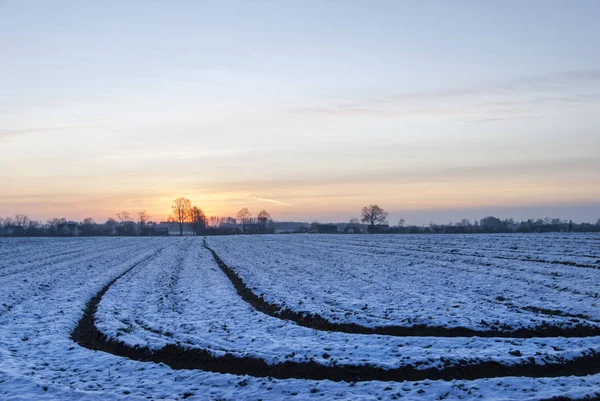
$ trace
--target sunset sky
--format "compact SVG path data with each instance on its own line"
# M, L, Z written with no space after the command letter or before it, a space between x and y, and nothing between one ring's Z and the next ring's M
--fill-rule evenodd
M233 216L239 208L268 209L276 220L343 221L358 216L363 205L376 203L389 211L390 224L403 217L410 223L446 222L495 214L501 217L554 217L595 222L600 216L600 1L223 1L0 1L0 217L22 212L37 220L64 216L75 221L90 216L100 222L122 210L147 210L154 220L165 219L176 196L188 197L209 215Z

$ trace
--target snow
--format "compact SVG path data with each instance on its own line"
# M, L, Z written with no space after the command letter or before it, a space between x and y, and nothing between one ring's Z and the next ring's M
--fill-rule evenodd
M234 269L248 285L270 302L295 310L317 313L331 321L355 323L366 326L396 325L409 327L420 324L448 327L462 327L486 331L495 321L507 326L504 330L538 327L543 324L571 327L580 324L595 326L600 320L600 283L597 270L600 266L600 243L597 235L567 237L565 241L573 247L568 253L594 254L585 260L592 268L582 268L551 262L564 261L566 252L558 255L550 250L545 257L550 263L532 262L505 258L504 249L520 248L522 258L536 259L540 256L538 249L551 246L548 236L519 235L505 236L473 235L422 236L414 235L330 236L291 235L256 237L217 237L209 239L209 244L230 267ZM525 308L532 307L562 311L568 316L554 316L532 312ZM589 319L579 319L578 315L585 315ZM533 238L540 238L539 244Z
M257 312L240 298L226 276L220 271L209 252L198 245L187 244L183 249L170 249L114 285L105 295L97 313L97 322L100 331L131 345L148 345L157 349L176 340L190 346L198 346L212 351L216 355L227 353L243 356L247 355L264 359L271 364L288 360L315 360L321 364L354 365L367 364L391 368L409 365L422 369L442 366L459 360L471 362L498 361L513 363L533 358L549 362L581 355L591 349L600 351L597 338L531 338L527 339L495 338L396 337L380 335L361 335L313 330ZM508 353L516 348L523 354L517 357Z
M0 239L0 399L16 400L45 399L91 400L122 399L266 399L467 399L542 399L560 395L578 398L600 392L600 375L548 378L510 377L472 380L400 382L371 381L352 383L295 379L280 380L189 370L174 370L163 364L140 362L80 347L69 338L89 299L111 280L134 266L107 291L98 308L96 323L100 331L128 343L156 347L177 342L189 347L202 347L218 355L225 352L259 357L269 362L311 359L323 364L348 364L367 363L387 367L411 365L437 366L441 357L512 362L528 357L569 359L598 347L599 337L501 338L398 337L317 331L257 312L240 297L198 238L75 238L71 239ZM531 327L544 321L571 328L572 317L539 315L521 308L529 305L590 316L579 321L592 326L597 318L598 270L550 262L555 261L595 265L600 235L554 235L540 236L299 236L210 237L206 242L256 291L275 302L304 311L315 311L332 319L359 322L364 325L401 324L420 306L425 312L414 320L451 326L471 322L471 328L481 328L479 317L491 322L496 319L513 327ZM495 299L502 293L515 307ZM523 262L527 256L548 262ZM507 354L519 348L522 357ZM460 301L461 308L447 308ZM418 292L419 284L429 286ZM408 309L403 303L411 298Z

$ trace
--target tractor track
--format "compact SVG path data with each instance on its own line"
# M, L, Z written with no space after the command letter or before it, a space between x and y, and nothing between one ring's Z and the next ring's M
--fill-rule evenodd
M372 327L351 323L340 323L332 322L319 315L308 312L295 311L277 304L270 303L252 291L235 271L224 263L215 251L208 246L205 241L204 247L211 252L217 264L229 279L242 299L248 303L256 310L276 318L292 321L301 326L318 330L340 332L352 334L372 334L402 337L488 337L516 338L572 337L585 337L600 336L600 327L580 324L566 328L550 325L541 325L535 328L521 328L514 330L475 330L463 327L452 327L418 325L410 326L376 326Z
M215 355L208 350L198 347L186 347L179 344L170 344L158 349L153 349L143 346L132 346L108 336L97 329L95 321L95 314L103 297L113 284L137 267L146 262L157 254L161 250L132 266L111 280L94 296L87 303L82 317L71 334L71 339L81 346L93 350L106 352L133 360L145 362L163 363L174 369L198 369L211 372L283 379L298 379L344 381L349 382L378 380L383 381L457 380L470 380L511 376L536 377L582 376L600 373L600 354L592 350L581 356L559 362L539 363L530 358L519 363L508 363L488 361L471 364L449 364L441 369L433 368L420 369L412 365L389 369L368 364L354 365L323 365L312 360L307 362L288 361L271 365L261 358L234 355L229 353L219 356ZM341 328L353 331L356 325L348 326L329 322L322 318L313 315L309 318L302 314L284 309L267 303L251 291L235 273L205 244L219 266L231 281L241 297L259 311L281 319L292 320L301 325L321 330L335 331ZM401 330L412 330L412 335L423 335L423 330L439 337L438 328L410 327ZM447 336L461 337L462 331L446 331L451 329L445 329ZM372 328L360 328L370 330L359 334L385 334L374 332ZM488 336L498 336L496 332L490 332ZM510 336L505 333L504 337L515 337L513 332ZM575 333L580 337L584 333ZM592 335L599 335L596 331Z

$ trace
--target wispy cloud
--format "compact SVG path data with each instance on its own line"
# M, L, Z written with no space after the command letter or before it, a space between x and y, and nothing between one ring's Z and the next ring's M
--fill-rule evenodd
M402 118L426 116L427 117L471 117L476 122L488 122L513 118L535 118L539 113L532 116L527 106L538 108L542 106L587 104L600 102L600 70L587 70L564 72L535 77L531 76L515 78L510 80L481 82L465 87L437 91L400 93L383 96L362 96L351 101L292 108L289 112L310 115L316 115L336 117L355 117ZM498 115L510 115L510 117L498 117Z
M526 119L538 118L542 117L537 115L533 115L531 116L518 116L496 117L491 118L469 119L465 119L464 122L469 123L485 123L503 121L519 120Z
M266 135L275 132L279 131L285 128L285 126L282 126L278 127L270 129L263 131L258 132L256 135L259 136Z
M292 205L286 202L281 201L264 197L258 197L249 195L247 196L242 196L239 198L244 199L257 201L264 202L286 206L292 206Z
M190 160L213 159L221 159L229 157L234 157L260 150L259 148L225 148L223 149L205 149L199 150L177 151L163 150L147 151L137 154L133 154L129 152L109 155L101 155L102 159L120 160L124 162L128 161L134 163L148 161L183 161Z
M410 169L398 167L383 168L378 170L372 170L332 173L318 175L313 174L295 178L287 177L264 179L242 180L235 180L224 182L203 184L203 189L217 192L236 191L241 192L250 191L254 188L260 187L273 193L287 193L300 190L314 189L321 193L329 193L327 187L340 186L364 186L372 184L390 185L424 183L430 184L456 182L476 182L480 180L489 180L491 176L495 179L510 180L516 177L532 177L539 180L550 177L567 176L589 177L591 173L600 169L600 158L556 158L542 160L529 160L499 162L487 164L475 163L470 165L451 167L444 166L427 169L416 167ZM251 196L238 197L244 199L257 200L274 203L281 202L270 199Z
M42 132L73 130L89 128L88 126L58 126L56 127L40 127L34 128L18 129L0 130L0 139L2 139L35 133Z

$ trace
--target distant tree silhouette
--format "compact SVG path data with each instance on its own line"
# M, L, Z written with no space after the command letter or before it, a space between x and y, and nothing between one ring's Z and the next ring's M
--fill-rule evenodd
M237 220L239 225L240 221L244 229L241 231L245 231L245 229L246 225L251 217L251 214L248 208L243 208L236 214Z
M180 236L184 235L183 234L183 228L185 223L189 221L191 214L192 207L190 200L186 198L181 197L174 200L172 207L172 214L169 218L170 221L176 222L179 226Z
M47 220L47 227L48 235L53 236L57 236L58 234L58 227L59 225L67 223L67 221L65 217L60 218L54 217L54 218Z
M116 225L117 227L117 222L116 220L112 218L108 218L104 224L104 229L105 233L109 235L113 235L115 231Z
M372 205L363 207L361 215L361 221L369 224L373 226L376 224L385 224L387 217L388 213L377 205L376 204Z
M404 227L405 223L405 219L401 218L398 222L398 226L400 227Z
M130 213L127 211L123 211L117 214L117 218L119 219L119 223L116 228L117 234L120 235L130 236L135 235L135 224L132 219Z
M81 235L85 236L89 236L94 234L94 228L95 224L93 219L91 217L87 217L86 219L85 217L81 226Z
M484 217L480 222L480 226L486 231L493 231L493 232L501 230L503 227L503 223L500 219L493 216L487 216L489 217ZM543 220L539 219L538 221L540 226L544 224Z
M145 210L143 210L138 212L138 216L140 228L140 234L143 232L146 225L148 221L150 216L147 214Z
M207 223L207 219L203 211L199 207L193 206L190 212L190 220L192 225L192 229L195 235L199 235L206 227Z
M41 222L33 220L29 220L28 225L25 231L25 235L31 237L35 237L42 236L44 235L44 231L41 227Z
M261 210L258 214L257 217L257 221L259 225L262 232L266 232L267 230L268 223L271 221L271 217L269 213L265 210Z
M116 215L122 225L123 225L131 221L130 214L128 211L124 211L122 212L116 214L118 215Z
M29 217L27 215L23 214L16 214L14 218L14 222L17 226L21 227L25 227L29 221Z

